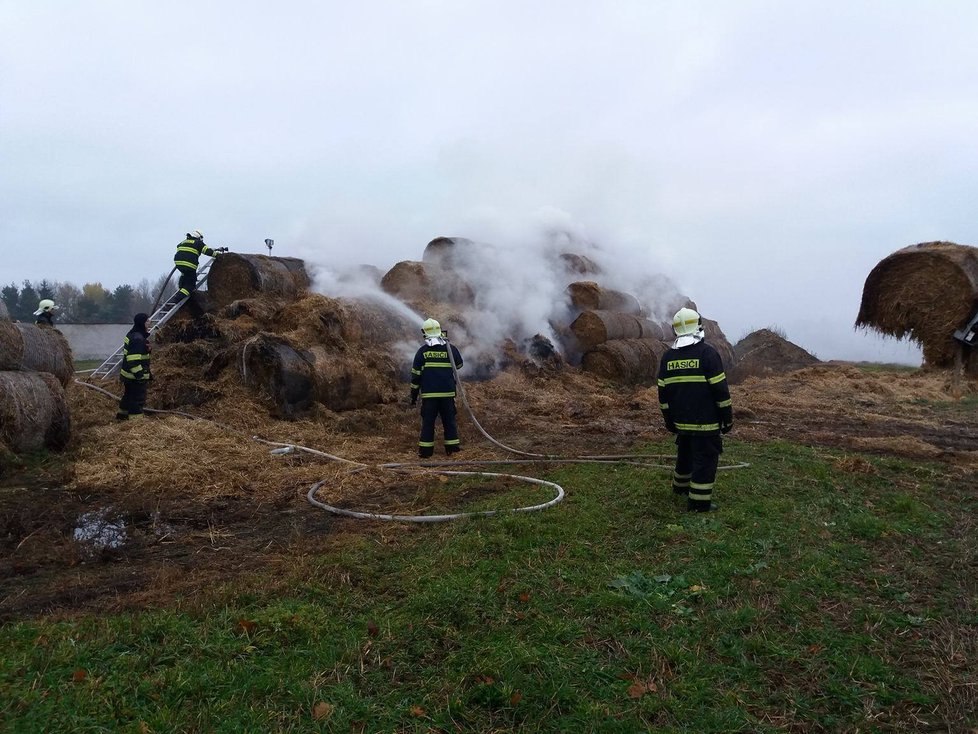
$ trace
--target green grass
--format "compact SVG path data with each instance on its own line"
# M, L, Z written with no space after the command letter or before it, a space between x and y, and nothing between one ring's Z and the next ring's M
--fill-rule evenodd
M131 615L90 615L67 621L30 620L0 626L0 728L6 731L240 732L245 731L683 732L892 731L963 730L976 700L969 665L945 644L950 638L965 656L976 625L974 562L974 527L961 522L977 510L975 497L942 467L867 456L873 473L840 469L838 453L783 444L749 445L731 442L725 459L752 461L748 470L720 473L716 497L722 512L690 516L670 493L666 473L625 467L573 466L547 475L569 490L565 502L545 512L404 529L374 525L332 554L297 559L290 577L266 584L233 582L204 596ZM540 489L507 489L520 505ZM498 496L475 506L503 505Z
M100 366L105 361L100 359L93 360L75 360L73 364L75 371L92 370Z

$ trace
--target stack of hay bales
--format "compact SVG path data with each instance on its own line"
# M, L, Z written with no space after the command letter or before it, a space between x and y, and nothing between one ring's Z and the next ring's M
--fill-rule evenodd
M609 311L640 316L644 316L644 310L636 297L632 294L600 286L596 281L578 281L567 285L567 290L572 308L578 312L592 310Z
M37 451L43 448L61 450L66 446L70 437L70 416L64 387L73 376L73 364L70 347L62 334L55 329L28 324L13 323L6 317L0 320L0 444L16 454Z
M762 377L789 372L819 363L817 357L773 331L766 329L761 329L748 335L734 346L735 364L727 373L729 381L734 384L742 382L749 377Z
M226 253L216 258L209 272L207 283L210 307L214 309L220 308L238 300L257 297L292 299L297 297L311 284L302 259L250 254Z
M582 369L607 379L628 383L635 383L655 377L658 367L658 359L665 351L663 326L634 314L600 310L591 310L582 312L569 326L582 352L581 363Z
M978 306L978 249L950 242L924 242L903 248L886 257L873 268L865 282L856 327L872 327L882 333L900 339L906 337L921 345L926 364L933 367L948 368L960 363L969 375L978 375L978 350L968 349L954 339L954 331L966 325Z

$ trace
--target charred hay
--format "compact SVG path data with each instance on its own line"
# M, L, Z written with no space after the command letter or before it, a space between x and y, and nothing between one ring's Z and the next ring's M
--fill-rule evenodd
M0 321L0 370L26 370L53 374L64 386L73 378L73 361L70 347L64 335L56 329L48 326Z
M978 249L950 242L926 242L905 247L886 257L873 268L865 282L856 326L873 328L881 333L901 339L906 337L921 345L926 363L935 367L952 367L960 356L962 347L954 340L953 332L965 325L978 306ZM968 372L978 375L978 360L972 359Z
M216 258L210 270L207 283L211 309L220 308L238 300L260 296L291 299L296 297L309 286L310 282L303 260L295 258L272 257L266 255L226 253Z
M0 371L0 442L16 453L34 452L42 449L61 450L68 444L70 436L70 416L65 391L59 379L50 374L33 371Z

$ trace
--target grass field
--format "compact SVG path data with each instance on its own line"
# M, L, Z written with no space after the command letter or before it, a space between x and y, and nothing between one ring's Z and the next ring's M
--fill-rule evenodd
M667 473L626 467L575 465L545 475L567 488L567 500L549 511L422 527L377 524L343 525L358 532L328 555L297 557L287 573L259 575L136 614L24 620L0 626L0 729L13 732L263 732L267 731L598 732L969 731L978 724L978 616L974 487L949 467L775 443L745 444L730 440L725 459L751 461L750 469L721 473L716 496L720 513L688 515L669 491ZM519 486L480 500L479 508L548 499L546 490ZM648 450L669 451L666 441Z

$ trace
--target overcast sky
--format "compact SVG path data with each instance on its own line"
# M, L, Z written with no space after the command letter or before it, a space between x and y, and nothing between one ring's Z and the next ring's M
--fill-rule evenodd
M864 278L879 260L904 245L938 239L978 245L974 212L978 163L978 2L880 2L504 0L188 2L0 0L0 282L53 279L116 285L166 273L177 241L191 228L201 228L210 244L263 253L265 236L276 239L276 254L301 256L320 263L372 263L385 270L401 259L416 259L435 235L464 236L484 241L531 241L540 227L556 221L587 235L611 254L669 275L735 342L752 328L775 325L821 358L915 360L917 351L853 332Z

